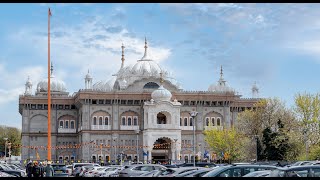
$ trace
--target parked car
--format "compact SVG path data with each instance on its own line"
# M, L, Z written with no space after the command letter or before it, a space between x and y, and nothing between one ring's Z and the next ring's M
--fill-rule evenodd
M198 162L194 164L196 165L195 166L198 167L210 167L208 168L214 167L217 165L213 163L202 162ZM193 163L186 163L177 165L179 167L193 167L193 165L194 167Z
M262 171L254 171L243 176L244 177L266 177L270 175L271 171L272 170L266 170Z
M140 175L139 177L158 177L159 173L161 173L161 170L152 170L154 171L147 172Z
M24 171L18 170L1 170L1 172L4 172L8 174L12 175L16 177L26 177L26 173L22 172Z
M207 168L202 168L198 170L196 170L188 171L180 174L174 177L201 177L208 172L212 170Z
M119 171L123 169L120 167L108 167L103 171L98 173L99 177L111 177L111 174L114 178L116 173L117 175Z
M241 177L249 173L254 171L269 170L270 170L278 168L276 166L264 165L258 165L251 164L247 165L233 165L221 166L214 169L210 171L201 177Z
M163 170L163 172L158 176L161 177L176 177L178 175L188 171L197 170L204 168L202 167L180 167L178 168L169 168L165 170Z
M121 170L119 173L119 177L136 177L144 173L149 172L154 170L158 170L167 169L165 166L156 164L139 164L135 165L125 166L125 169Z
M288 167L291 166L299 166L307 164L311 162L312 161L298 161L292 164L288 165Z
M0 177L18 177L4 172L0 171Z
M272 170L269 176L267 177L320 177L320 165L304 165L300 166L295 166L279 168Z
M66 165L64 164L52 164L51 166L53 167L54 171L54 177L69 177L69 176Z
M67 171L69 176L73 175L72 174L72 165L66 165Z

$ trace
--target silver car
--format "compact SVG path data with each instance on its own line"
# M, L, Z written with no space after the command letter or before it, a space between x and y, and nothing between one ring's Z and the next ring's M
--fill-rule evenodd
M136 164L138 165L125 166L125 169L121 170L119 174L119 177L137 177L144 173L149 172L155 170L161 170L168 169L165 166L156 164Z

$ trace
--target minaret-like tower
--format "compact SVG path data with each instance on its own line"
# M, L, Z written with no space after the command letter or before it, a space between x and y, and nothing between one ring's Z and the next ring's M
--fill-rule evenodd
M32 95L32 83L29 77L29 75L25 85L25 93L23 94L28 95Z
M85 77L85 89L92 89L92 79L93 79L90 74L89 70L88 68L88 72L86 76Z
M147 50L148 46L147 42L147 38L145 36L145 47L144 45L145 50L144 55L141 60L149 60L150 58L148 56Z
M255 81L252 87L252 98L258 98L259 96L259 89L256 84L256 83Z

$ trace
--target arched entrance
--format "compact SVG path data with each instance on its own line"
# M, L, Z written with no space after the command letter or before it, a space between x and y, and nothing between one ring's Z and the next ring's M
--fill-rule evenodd
M172 142L169 138L165 137L163 137L158 139L157 139L153 145L152 154L152 163L170 163L171 159L172 159L171 154L171 142Z

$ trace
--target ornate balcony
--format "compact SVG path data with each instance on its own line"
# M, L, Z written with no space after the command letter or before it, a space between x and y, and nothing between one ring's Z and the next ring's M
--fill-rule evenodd
M111 130L111 125L91 125L91 130Z
M76 133L76 129L72 129L62 128L58 128L58 133Z

